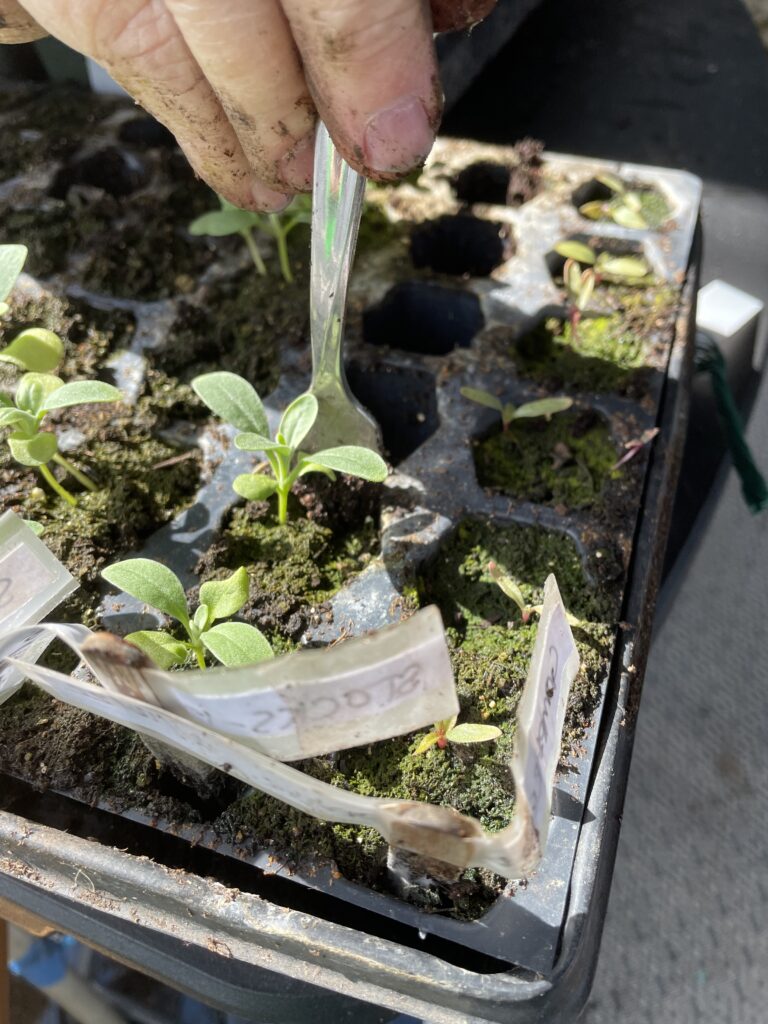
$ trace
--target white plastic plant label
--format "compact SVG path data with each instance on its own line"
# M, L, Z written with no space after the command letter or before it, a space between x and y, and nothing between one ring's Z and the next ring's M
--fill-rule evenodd
M550 574L545 583L544 600L529 672L519 706L515 756L512 767L515 780L519 813L527 812L540 850L543 855L549 827L554 779L561 748L562 734L570 688L579 668L579 656L555 578Z
M40 539L13 513L9 511L0 516L0 655L22 657L27 661L36 661L50 643L51 635L34 630L12 640L4 635L18 627L36 624L77 588L77 582ZM23 681L23 675L6 663L0 669L0 703L12 694Z

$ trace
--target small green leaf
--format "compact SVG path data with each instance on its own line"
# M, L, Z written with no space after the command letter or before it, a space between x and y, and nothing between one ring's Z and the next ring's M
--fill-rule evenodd
M600 201L592 201L579 206L579 213L586 218L592 220L598 220L603 219L606 215L606 211L604 203Z
M190 233L195 236L207 235L215 237L220 237L247 231L259 222L259 218L257 214L234 207L229 207L218 211L211 211L200 216L190 223L188 229Z
M115 387L104 382L96 381L76 381L65 384L48 394L43 403L41 409L46 411L83 404L98 403L120 401L122 397L121 392Z
M167 566L146 558L135 558L116 563L103 570L101 574L108 582L148 605L175 618L187 628L190 623L185 592L178 578Z
M514 419L525 418L548 417L559 412L565 411L572 406L573 402L571 398L562 397L560 398L547 398L526 403L518 407L515 413Z
M375 452L370 449L358 446L341 446L314 453L311 457L311 461L319 465L340 472L360 477L373 482L380 482L387 478L388 472L387 466L383 459Z
M237 435L235 439L235 445L239 450L254 451L277 451L287 455L290 454L290 448L285 444L276 440L272 440L265 434L248 432Z
M527 606L522 592L519 587L511 577L503 572L494 562L489 562L488 569L493 580L499 587L505 595L511 599L518 607L522 615L525 616L527 610Z
M64 349L61 339L52 331L42 328L31 328L19 333L0 354L0 360L9 362L28 371L48 373L56 368L63 357Z
M638 212L642 211L642 197L640 193L636 191L626 191L622 197L622 204L631 210Z
M225 371L220 371L198 376L191 381L192 388L210 410L224 422L230 424L239 430L264 435L269 435L268 420L261 400L252 385L237 374Z
M4 301L0 301L0 317L6 314L10 308L8 303Z
M466 744L471 744L485 742L497 739L502 735L499 727L480 724L462 723L464 724L457 725L446 733L446 737L451 743Z
M43 524L33 520L23 519L22 521L36 536L40 536L44 531L45 528Z
M607 172L606 172L596 175L596 180L604 185L616 194L623 195L625 191L624 183L616 176Z
M632 279L638 279L647 276L650 272L650 267L644 258L639 256L632 256L614 257L601 255L597 265L597 269L599 273L611 276Z
M425 752L437 743L439 737L438 733L433 731L428 733L423 737L414 751L414 754L421 754Z
M193 626L200 632L204 631L212 621L210 610L205 603L201 603L194 613L192 620Z
M504 405L501 411L502 423L505 429L515 418L516 414L516 406L511 402Z
M283 436L287 445L293 450L297 450L316 420L318 412L318 403L314 395L307 393L299 396L288 406L282 416L278 430L278 434Z
M160 669L168 670L175 666L184 664L188 656L189 646L164 631L136 631L126 636L125 640L133 644L145 653Z
M21 432L26 433L30 436L36 432L38 428L38 419L30 413L13 407L0 408L0 427L14 425L23 428Z
M503 409L503 403L498 397L484 390L471 387L461 387L460 392L462 396L470 400L499 412L502 413Z
M577 308L582 311L586 309L592 297L596 283L596 276L593 270L589 269L583 272L576 302Z
M38 433L30 438L20 433L13 433L8 438L9 448L14 459L23 466L39 466L48 463L58 450L55 435L50 433Z
M621 205L611 210L611 216L615 224L623 227L633 229L646 229L648 225L641 213L625 205Z
M28 251L26 246L15 244L2 244L0 248L0 300L5 300L10 293L23 267Z
M216 625L201 635L201 641L208 651L224 665L231 666L255 664L273 657L273 652L268 641L258 629L245 623L237 622L227 622Z
M238 475L233 482L233 488L236 493L250 501L265 501L277 491L277 482L274 478L259 474L251 473Z
M576 261L567 260L563 271L564 283L566 287L571 295L578 295L581 287L582 275L580 266Z
M586 265L594 264L596 257L595 251L589 246L576 240L564 240L556 244L554 248L555 252L567 259L571 259Z
M248 600L249 590L249 580L248 573L245 567L241 567L225 580L205 582L200 589L200 602L208 607L209 613L209 621L230 617L238 612Z
M16 390L16 404L22 409L36 415L43 411L43 405L49 395L63 386L63 381L57 376L45 373L26 373L21 377Z

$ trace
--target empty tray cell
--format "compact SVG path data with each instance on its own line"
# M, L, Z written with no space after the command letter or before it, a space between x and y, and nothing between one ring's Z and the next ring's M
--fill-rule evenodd
M436 272L460 276L467 275L478 277L487 276L514 253L514 245L507 226L496 222L481 219L468 214L446 215L415 225L411 235L411 256L415 268L428 268Z
M469 204L482 203L498 205L505 205L507 201L507 193L510 182L511 168L507 165L492 161L477 161L462 169L453 182L454 191L458 199Z
M367 342L425 355L446 355L458 347L468 347L485 322L479 299L474 293L429 282L405 281L392 287L379 303L363 312L363 335Z
M439 427L434 375L426 370L407 369L385 365L374 368L363 368L355 364L347 366L347 376L351 390L358 399L374 416L380 425L385 448L393 463L399 463L424 443Z

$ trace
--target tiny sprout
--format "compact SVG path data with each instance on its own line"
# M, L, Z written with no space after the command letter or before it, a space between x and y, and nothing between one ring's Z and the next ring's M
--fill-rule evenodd
M606 251L598 253L591 247L579 241L569 239L557 243L553 250L567 260L563 273L564 282L569 294L578 290L577 278L570 280L574 270L569 270L569 263L593 268L594 276L593 286L605 280L615 283L629 285L645 284L651 273L651 267L643 256L635 255L616 256ZM583 279L580 266L576 266L576 270ZM591 296L591 288L586 302Z
M103 578L123 591L176 620L183 626L188 639L180 640L164 630L141 630L127 635L125 639L141 649L163 670L183 665L193 654L200 669L206 669L206 650L225 666L254 664L273 657L271 646L259 630L246 623L234 621L214 623L235 615L247 601L249 590L248 574L243 566L225 580L204 582L200 588L200 603L194 614L190 613L184 589L177 576L168 567L149 559L137 558L118 562L102 571Z
M439 721L434 725L432 730L423 737L414 751L415 755L424 753L434 745L443 750L450 743L465 745L491 741L499 738L502 734L498 727L480 724L463 723L456 726L457 716L453 718Z
M287 246L287 237L297 225L311 222L311 200L306 196L297 196L283 212L266 214L243 210L219 196L220 209L207 212L194 220L188 227L192 235L207 235L218 237L240 233L248 249L257 271L261 275L267 275L267 269L252 233L254 228L273 237L276 243L282 276L287 283L292 283L294 279L290 264Z
M659 428L656 427L645 430L639 438L626 442L625 446L626 452L611 468L615 471L631 460L659 434Z
M525 600L520 588L508 574L503 572L494 561L489 561L488 570L493 581L497 584L504 594L512 600L520 610L523 623L527 625L532 614L540 615L544 605L528 605ZM583 628L585 622L566 611L566 617L570 626L576 628Z
M596 274L590 267L582 271L580 266L574 259L567 259L563 271L564 282L568 298L569 318L572 339L576 342L579 325L583 314L590 302L596 283Z
M571 407L573 403L572 398L549 398L533 401L516 407L511 403L504 403L496 396L484 390L470 387L461 387L460 392L464 397L470 400L499 412L502 422L502 428L505 432L514 420L543 417L549 420L553 414L564 411Z
M609 219L621 227L643 230L659 226L669 215L669 209L663 199L649 192L630 189L616 176L608 173L604 173L596 176L598 181L613 193L608 199L591 201L582 205L579 210L583 217L593 220Z
M64 469L89 491L96 491L97 487L90 478L75 467L59 452L55 434L42 430L44 415L53 410L83 404L119 401L122 395L116 387L100 381L76 381L65 384L54 372L64 353L62 340L51 331L41 328L32 328L20 332L0 354L0 360L26 372L20 377L13 393L0 392L0 427L14 428L6 439L12 456L18 464L37 468L50 487L71 506L76 506L77 500L54 476L48 465L52 461ZM0 247L0 278L4 272L3 249L17 247ZM6 282L0 280L0 295Z
M262 402L254 388L238 375L225 371L200 375L192 380L191 387L214 414L241 431L235 438L235 446L244 451L263 451L273 475L257 473L240 474L233 483L234 490L249 501L264 501L276 493L278 500L278 520L283 525L287 520L287 506L289 493L298 478L308 473L321 472L333 480L337 471L380 483L386 478L388 470L385 462L375 451L359 446L340 446L309 454L302 452L300 446L314 424L318 413L318 404L314 395L307 393L300 395L284 411L274 439L270 437L268 422Z
M489 561L488 570L493 580L497 584L504 594L512 600L520 610L523 623L527 624L532 613L540 613L541 606L529 606L526 602L520 588L511 577L503 572L494 561Z

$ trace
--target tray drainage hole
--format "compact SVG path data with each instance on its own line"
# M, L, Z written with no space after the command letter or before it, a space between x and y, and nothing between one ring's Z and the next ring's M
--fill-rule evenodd
M149 173L142 160L131 153L110 145L88 156L68 163L58 171L49 190L49 196L64 200L70 188L79 185L83 185L98 188L116 198L122 198L131 194L144 186L149 181Z
M564 512L592 507L600 503L607 483L622 474L612 469L618 457L606 421L595 410L587 409L559 413L546 420L542 418L513 422L505 432L495 426L473 444L473 455L479 484L517 499L554 506Z
M378 304L365 310L363 316L363 335L367 342L426 355L446 355L458 347L468 347L474 337L483 327L485 322L479 299L474 293L429 282L407 281L393 286Z
M508 188L510 183L511 171L508 166L492 161L478 161L462 169L453 181L454 191L458 199L469 204L482 203L498 205L506 205Z
M373 415L381 427L384 445L393 463L397 464L415 451L436 431L439 425L434 375L428 371L402 368L384 365L369 370L353 363L346 367L348 381L353 394Z
M416 225L411 233L411 257L415 268L428 268L436 272L460 276L467 275L477 277L487 276L514 253L515 247L508 226L496 222L485 220L467 214L447 215Z

